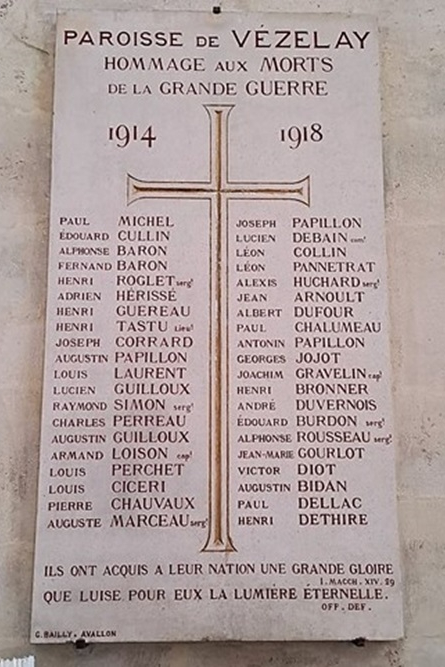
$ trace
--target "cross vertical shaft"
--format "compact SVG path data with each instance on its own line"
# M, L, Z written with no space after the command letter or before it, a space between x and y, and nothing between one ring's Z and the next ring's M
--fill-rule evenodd
M211 175L210 180L214 182L215 194L212 204L211 237L211 265L214 269L211 273L211 285L210 360L210 398L209 511L208 537L202 551L213 551L230 552L235 550L230 534L229 477L229 394L228 307L228 250L227 197L223 195L227 180L228 156L228 118L233 106L212 107L208 106L206 110L210 117L211 137Z

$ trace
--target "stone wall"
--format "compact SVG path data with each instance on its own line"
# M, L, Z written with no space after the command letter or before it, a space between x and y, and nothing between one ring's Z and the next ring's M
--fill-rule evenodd
M399 512L404 583L406 639L397 643L373 643L361 648L345 643L118 645L98 645L77 651L73 646L32 646L28 645L38 457L47 255L50 166L50 146L55 12L56 8L210 9L211 3L200 0L159 0L148 3L137 0L21 0L0 0L0 106L1 122L0 179L1 205L0 278L1 282L0 473L0 658L34 654L38 667L73 667L79 665L141 667L227 667L299 666L304 667L442 667L445 663L445 442L445 300L445 102L443 75L445 68L445 4L440 0L333 0L323 3L313 0L280 0L272 5L265 0L227 0L221 10L368 13L378 17L381 33L383 133L393 381L397 439Z

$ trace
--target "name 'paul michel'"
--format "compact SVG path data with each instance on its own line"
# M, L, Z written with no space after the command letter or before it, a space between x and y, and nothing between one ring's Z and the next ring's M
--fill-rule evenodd
M230 30L229 37L235 47L241 49L252 48L264 50L270 49L299 50L311 49L324 50L333 49L364 50L371 31L360 32L355 30L343 30L330 33L319 30L296 29L290 30L285 28L270 30L262 26L258 29ZM194 46L198 48L217 48L221 46L221 35L195 35L191 40L180 31L121 30L117 31L107 30L83 30L65 29L63 33L62 42L64 46L80 46L107 47L180 48L186 46Z

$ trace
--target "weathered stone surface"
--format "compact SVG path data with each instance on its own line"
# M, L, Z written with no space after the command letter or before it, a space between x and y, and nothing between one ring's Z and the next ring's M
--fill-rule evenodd
M4 282L9 271L1 263L2 291L10 306L0 312L2 333L8 326L8 339L2 338L2 373L0 419L3 428L0 491L2 530L0 565L1 587L0 656L7 657L35 653L39 662L50 667L87 665L128 665L132 667L231 664L241 667L263 664L330 667L355 667L358 661L366 667L436 667L443 664L445 646L441 611L444 595L442 554L444 537L443 523L442 436L445 425L441 392L443 373L443 327L437 326L443 319L442 281L428 269L432 258L438 267L445 248L442 234L444 165L443 152L443 31L445 7L441 2L420 3L413 0L373 2L339 0L328 7L333 11L370 13L378 18L383 65L381 80L384 126L383 132L390 297L391 357L393 362L399 486L405 588L406 638L403 642L367 644L364 650L345 643L177 645L101 645L78 651L69 646L29 646L29 617L36 482L35 456L38 446L46 259L44 242L50 162L49 130L51 125L53 16L41 14L41 7L122 8L124 3L107 0L58 0L51 3L7 0L0 7L1 26L2 128L2 156L0 176L2 191L2 228L14 227L14 237L2 238L2 250L11 253L11 245L22 269L15 272L16 302ZM225 2L223 9L267 11L271 4L262 0L250 2ZM194 1L151 2L155 9L207 9ZM28 82L39 82L38 91L33 85L19 91L19 81L14 78L14 69L25 70ZM301 0L298 11L321 11L317 0ZM20 179L7 166L20 158L27 165ZM293 0L283 0L275 7L281 11L295 11ZM425 295L437 295L436 311L425 303ZM30 161L28 142L36 149L35 162ZM146 4L134 0L132 8L146 9ZM421 475L416 475L416 460L420 461ZM31 46L44 47L47 55ZM421 255L426 270L421 272ZM17 388L11 395L11 381ZM21 296L28 294L25 306ZM20 548L24 558L16 557Z

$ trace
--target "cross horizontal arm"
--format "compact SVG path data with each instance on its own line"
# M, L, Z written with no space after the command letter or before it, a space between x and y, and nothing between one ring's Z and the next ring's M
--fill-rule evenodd
M199 199L208 198L216 194L232 199L280 199L298 201L308 206L310 205L310 180L309 176L294 182L262 183L246 182L242 183L230 182L216 185L211 182L193 182L189 181L179 182L149 182L127 175L127 198L128 204L143 198L164 198Z

